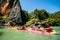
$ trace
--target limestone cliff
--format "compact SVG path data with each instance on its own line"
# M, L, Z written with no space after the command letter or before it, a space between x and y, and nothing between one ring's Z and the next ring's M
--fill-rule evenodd
M19 0L0 0L0 16L5 16L14 21L17 22L17 20L21 20L21 9L22 11Z

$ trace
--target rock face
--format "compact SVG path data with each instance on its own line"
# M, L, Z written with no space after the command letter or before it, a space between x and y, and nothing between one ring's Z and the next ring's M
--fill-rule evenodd
M21 10L22 10L20 5L19 0L0 0L0 16L6 16L10 19L17 23L18 23L17 20L19 20L20 22L21 18Z

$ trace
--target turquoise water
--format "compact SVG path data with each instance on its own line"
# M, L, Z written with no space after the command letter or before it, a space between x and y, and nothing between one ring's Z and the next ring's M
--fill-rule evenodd
M60 40L60 34L54 35L47 35L36 33L31 32L27 31L22 31L14 29L7 28L3 29L0 29L0 33L1 32L4 34L0 35L0 40ZM60 27L54 27L54 29L60 33Z

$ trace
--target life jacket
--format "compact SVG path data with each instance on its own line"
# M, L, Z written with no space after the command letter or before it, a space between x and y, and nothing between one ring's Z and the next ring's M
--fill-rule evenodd
M32 28L32 30L36 30L36 28Z
M26 28L22 28L19 30L28 30Z
M51 33L53 29L51 27L47 27L49 28L46 28L46 31L50 33L50 31Z

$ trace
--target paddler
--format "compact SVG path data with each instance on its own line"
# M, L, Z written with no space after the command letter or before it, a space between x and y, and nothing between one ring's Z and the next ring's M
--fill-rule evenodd
M35 22L34 22L29 26L32 28L36 27L35 26Z
M42 25L38 25L37 31L39 31L41 26Z
M47 24L47 26L48 26L45 30L50 33L51 32L53 31L53 27L52 29L51 26Z
M19 30L26 30L25 25Z

